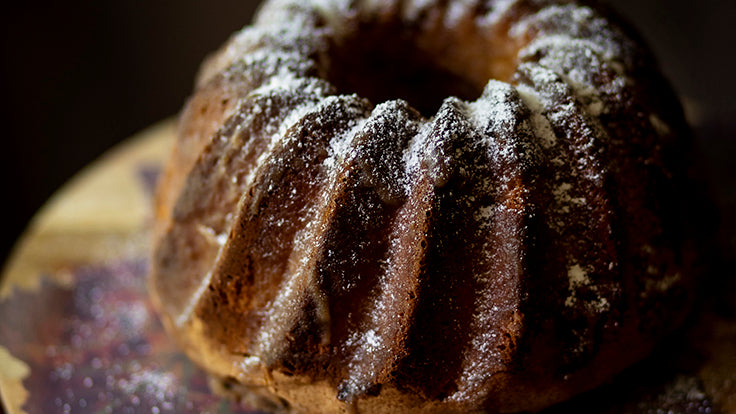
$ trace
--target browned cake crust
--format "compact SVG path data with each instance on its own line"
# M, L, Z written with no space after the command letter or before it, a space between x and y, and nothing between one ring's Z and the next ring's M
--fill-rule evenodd
M254 24L237 34L204 65L196 92L182 113L179 139L158 190L151 288L165 325L189 356L234 391L251 390L276 404L305 412L513 412L538 410L598 385L648 353L654 343L679 323L690 304L690 278L677 190L688 133L679 104L646 49L597 7L566 1L273 0L264 5Z

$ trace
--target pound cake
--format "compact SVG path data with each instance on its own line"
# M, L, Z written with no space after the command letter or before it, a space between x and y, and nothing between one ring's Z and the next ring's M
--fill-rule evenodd
M236 34L203 65L195 91L182 112L177 142L160 181L156 199L151 290L166 328L187 354L232 393L257 397L264 408L310 413L503 412L537 411L598 385L649 353L654 344L681 322L692 298L692 280L681 199L689 132L677 98L638 35L609 10L581 1L544 0L267 0L252 24Z

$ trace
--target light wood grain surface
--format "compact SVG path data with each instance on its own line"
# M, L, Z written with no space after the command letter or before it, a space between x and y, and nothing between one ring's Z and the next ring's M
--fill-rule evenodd
M150 210L150 199L135 172L148 167L155 171L168 152L174 138L174 122L168 119L131 138L105 155L82 171L50 199L34 218L26 231L17 243L3 271L0 287L0 301L21 291L32 292L39 291L43 279L67 287L73 283L72 268L82 265L87 266L99 265L123 257L139 257L147 255L149 246L145 229ZM10 414L22 412L21 406L28 400L28 393L21 382L30 374L27 363L11 355L0 339L0 394Z

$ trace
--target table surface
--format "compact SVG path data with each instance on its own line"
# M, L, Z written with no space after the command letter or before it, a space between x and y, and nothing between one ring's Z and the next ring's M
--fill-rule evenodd
M164 121L117 147L69 181L38 213L8 261L0 290L0 393L9 414L61 412L193 412L248 413L250 408L215 396L209 391L206 375L188 361L165 335L146 294L151 196L157 175L173 140L173 122ZM626 371L609 384L550 410L546 413L588 412L592 413L703 412L736 413L736 297L733 290L714 286L685 328L669 337L651 357Z

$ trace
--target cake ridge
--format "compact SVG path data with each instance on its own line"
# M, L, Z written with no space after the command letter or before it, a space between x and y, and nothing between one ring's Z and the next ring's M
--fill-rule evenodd
M202 155L194 165L184 184L184 189L180 194L174 207L171 220L182 227L194 226L197 230L193 235L201 234L206 239L211 239L199 229L212 229L215 234L227 233L230 220L227 213L236 207L240 200L243 189L248 187L256 169L249 167L258 164L278 141L279 134L272 129L291 114L304 107L309 98L300 89L298 93L289 88L281 88L271 94L265 95L251 94L248 100L240 104L235 114L204 148ZM186 321L196 302L197 292L202 293L202 283L197 283L192 300L186 301L183 307L168 308L170 312L176 316L176 324L180 325ZM218 198L201 198L198 193L204 188L217 188L212 186L226 187L226 192L218 191ZM203 251L209 251L209 258L197 261L201 265L210 266L220 254L219 241L217 246ZM252 125L258 118L270 120L264 123L260 132L243 131L241 125ZM232 156L242 151L241 146L246 149L252 161L246 163L243 157ZM295 110L284 111L277 108L276 103ZM179 238L179 234L167 233L162 237ZM181 269L176 272L184 273L198 270L194 269ZM237 178L245 171L252 173L241 179ZM224 211L220 214L210 214L214 206L216 211ZM203 240L196 243L213 244L211 240ZM176 289L172 286L160 286L165 290ZM254 135L263 135L263 140L254 139ZM202 279L208 279L207 272L203 272ZM158 282L166 282L166 279L158 278ZM223 157L223 152L232 155ZM311 102L315 102L319 99L315 97ZM170 300L167 306L173 305Z
M608 140L597 119L589 116L578 100L573 88L551 70L523 63L518 70L520 74L532 73L528 78L535 90L541 92L551 126L558 133L558 154L563 166L556 169L548 184L553 198L544 216L555 238L574 237L581 241L575 245L553 241L551 246L556 246L555 256L562 256L562 260L556 265L563 268L568 276L567 289L569 293L564 306L566 317L572 320L582 321L565 340L571 350L568 358L578 364L590 358L595 352L594 346L589 339L592 333L613 318L620 317L609 310L622 307L619 293L622 287L618 281L620 252L616 245L614 231L617 227L610 202L610 167L602 161L607 154L601 151ZM594 278L594 284L581 284L576 282L570 270L577 266L585 266L587 275ZM581 228L579 220L585 223L594 223ZM570 182L577 183L575 188L571 187ZM612 325L609 330L617 331Z
M529 197L529 193L534 185L534 172L530 161L537 152L527 147L535 145L530 134L530 128L524 116L498 116L498 111L483 111L485 118L476 115L473 125L488 148L487 172L481 169L469 176L490 176L494 185L486 190L490 198L487 213L476 219L480 238L478 266L474 271L479 284L475 308L470 322L474 333L466 342L462 369L458 377L456 390L447 399L459 404L488 399L487 383L497 380L484 373L505 370L500 362L513 360L516 350L515 345L524 331L524 320L516 310L524 294L523 288L518 282L525 269L526 254L521 248L523 241L528 239L528 222L535 208ZM508 84L492 81L487 86L481 99L497 103L503 110L518 114L528 110L515 89ZM501 241L500 236L512 234L511 243ZM507 325L500 324L503 319L513 321ZM482 195L474 191L474 198ZM493 297L492 301L479 299Z
M323 239L329 224L328 216L333 210L329 208L337 184L336 177L321 173L325 188L305 214L308 219L304 227L295 235L292 248L287 261L289 266L285 272L287 279L279 289L277 296L268 304L268 310L254 346L254 354L261 356L264 364L271 366L281 357L287 344L276 342L286 337L294 327L285 323L303 320L297 316L289 316L290 311L297 312L303 308L294 305L309 299L315 306L318 342L322 344L330 343L330 316L326 297L319 287L315 270L316 264L323 252L323 244L314 242ZM348 98L330 97L301 119L299 127L306 131L310 126L316 129L324 124L322 117L326 116L330 123L338 124L334 130L336 136L325 136L323 140L332 141L341 135L351 132L356 116L362 116L361 103L356 97ZM295 131L290 134L297 146L302 141ZM306 145L318 145L322 142L312 137ZM318 165L323 164L318 160L308 160ZM339 111L343 113L342 117L334 114ZM320 156L325 158L329 155L325 152ZM292 164L289 168L297 167Z
M386 236L385 253L381 268L376 276L377 290L368 307L362 331L373 332L370 342L364 339L357 341L346 365L346 378L341 378L337 388L337 399L350 402L370 391L371 387L386 379L391 373L395 364L401 357L406 335L407 323L389 323L393 319L397 321L412 319L414 303L411 296L416 297L418 286L418 273L426 243L422 244L421 238L427 218L424 210L430 196L414 190L404 194L402 185L395 183L395 189L387 190L380 187L385 184L382 179L368 181L379 185L371 185L384 205L397 207L390 219L392 228ZM382 152L381 142L387 143L386 150L393 151L392 160L376 172L392 175L402 182L404 178L396 175L404 172L402 153L419 131L416 122L422 118L403 101L389 101L377 107L372 115L387 135L374 134L376 123L366 122L365 129L359 132L367 142L368 156L364 161L378 167L374 157ZM371 168L361 162L361 173L374 174ZM390 139L397 140L394 144L384 142ZM393 167L394 171L384 169Z
M356 105L334 97L316 105L309 106L305 116L298 118L298 123L287 129L287 134L293 138L280 141L280 145L274 148L268 158L273 159L271 170L258 172L253 185L239 204L239 213L235 220L234 226L244 226L249 221L256 220L263 214L261 210L265 203L269 203L271 186L282 179L282 174L292 168L291 164L296 160L300 151L308 151L309 147L302 146L298 136L307 128L313 128L323 122L321 117L328 112L332 114L328 119L328 124L339 126L349 127L356 111L360 109L360 104ZM225 256L226 260L218 268L218 273L225 275L239 272L241 267L249 265L242 263L243 257L239 252L244 251L249 245L257 249L264 247L258 247L264 240L255 239L238 242L237 237L230 247L234 252ZM293 233L296 239L289 243L290 247L282 246L283 252L292 251L285 257L292 257L286 262L294 263L293 250L299 244L300 230L294 227ZM323 185L324 178L320 178L315 181L303 181L309 177L303 176L299 178L307 186ZM318 146L311 150L321 153L320 157L326 157L326 152L322 151L319 145L321 141L315 139L310 142L310 146ZM271 344L264 343L257 347L264 355L257 355L267 361L271 359L265 352ZM342 111L347 114L344 121L334 117L336 108L343 108ZM304 207L294 207L303 218L312 214L311 209L304 210ZM289 201L287 197L288 204L269 208L285 208L297 201ZM285 222L278 220L273 225L283 226ZM251 306L263 306L271 300L265 302ZM318 172L319 168L315 166L315 174L324 175ZM303 226L303 220L299 220L299 226ZM263 235L263 229L255 233ZM332 137L323 137L323 139L332 139ZM235 257L227 258L235 253ZM305 195L299 195L303 199Z

